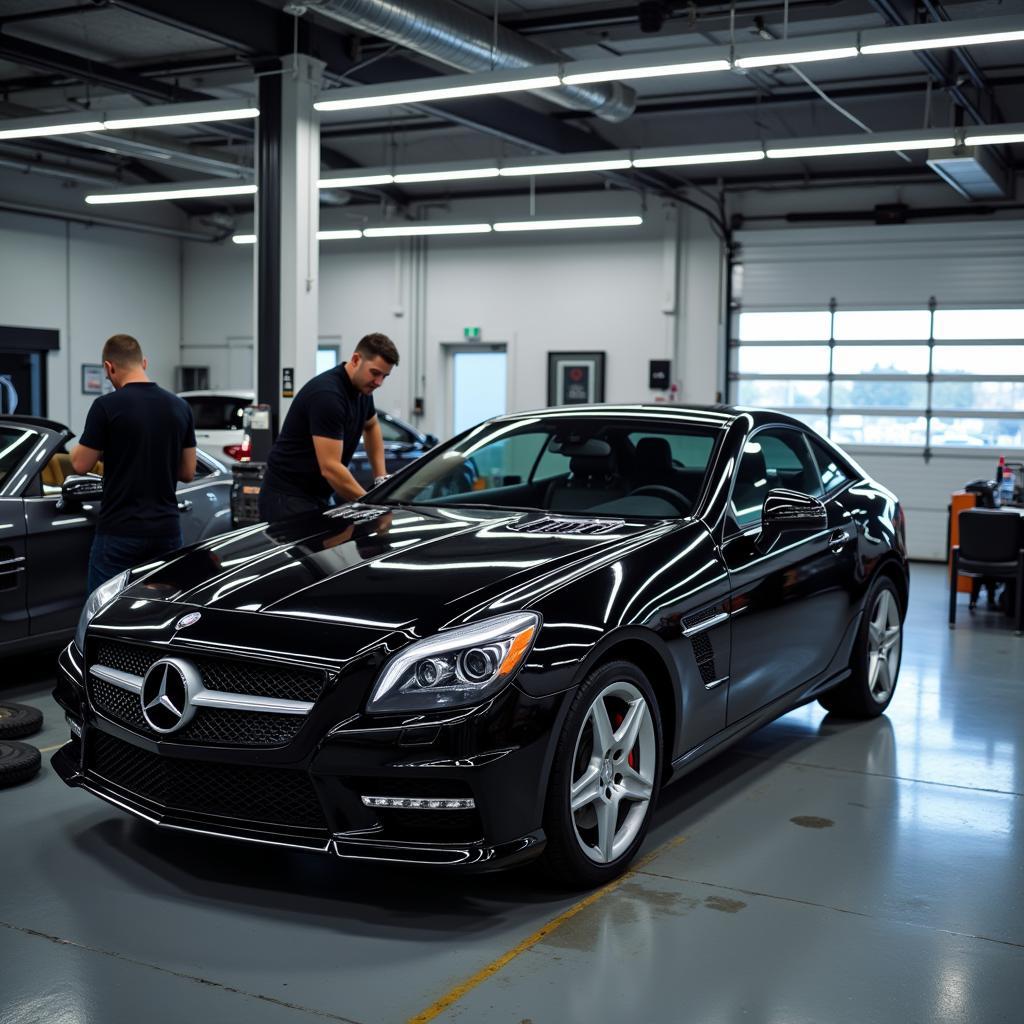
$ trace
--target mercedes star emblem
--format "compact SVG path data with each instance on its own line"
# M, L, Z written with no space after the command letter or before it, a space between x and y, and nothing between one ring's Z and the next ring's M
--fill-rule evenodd
M191 612L179 619L175 625L175 630L179 630L191 626L200 620L202 616L200 612Z
M189 723L196 709L191 699L203 689L200 675L194 666L180 659L164 658L154 663L146 673L140 695L142 714L147 724L155 731L163 734L175 732Z

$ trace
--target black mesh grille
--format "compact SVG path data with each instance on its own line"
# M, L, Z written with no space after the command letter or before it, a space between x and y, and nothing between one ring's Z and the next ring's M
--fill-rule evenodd
M690 616L683 620L683 628L690 629L700 624L709 620L719 614L720 609L714 606L712 606Z
M328 827L308 775L301 770L228 765L186 760L153 754L93 729L88 750L88 771L126 790L168 809L254 822L328 831Z
M107 717L149 736L176 743L199 743L240 746L273 746L286 744L294 738L306 720L304 715L277 714L229 709L198 708L192 719L184 729L170 734L160 734L150 728L142 715L139 696L124 689L92 676L89 681L89 690L93 705Z
M713 648L711 643L706 634L700 634L692 639L692 645L695 657L698 663L713 659Z
M91 661L142 677L155 661L164 656L181 656L197 667L206 689L313 702L321 695L325 682L325 672L314 669L197 655L189 651L172 648L152 648L138 645L103 640L96 643Z
M512 525L507 528L514 532L548 534L596 535L612 532L624 525L624 520L600 520L551 517L545 517L541 519Z

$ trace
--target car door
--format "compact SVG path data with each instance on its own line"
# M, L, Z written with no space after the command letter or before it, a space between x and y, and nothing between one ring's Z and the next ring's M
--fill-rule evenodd
M24 502L26 525L27 599L31 636L74 628L87 595L88 561L100 504L92 501L73 507L60 508L60 485L42 482L43 470L30 483ZM66 454L57 453L52 458L70 461Z
M201 450L197 450L196 471L194 481L188 484L178 484L177 491L179 517L184 547L231 529L230 499L232 480L227 468Z
M25 518L23 500L19 497L0 497L0 645L23 638L28 634L28 623L26 593L25 537Z
M728 709L728 723L738 722L826 669L838 646L850 615L855 525L838 502L828 502L829 522L825 528L786 532L765 551L759 545L762 509L767 492L779 486L816 497L823 496L820 476L803 431L791 426L771 426L755 432L747 441L735 474L721 551L731 576L732 646Z

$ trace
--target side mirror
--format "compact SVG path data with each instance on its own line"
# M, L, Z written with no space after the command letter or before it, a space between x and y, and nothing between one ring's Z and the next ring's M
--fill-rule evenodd
M780 536L787 532L822 529L827 525L827 514L824 504L818 499L802 493L782 488L776 488L768 492L762 511L762 531L757 543L758 548L763 551L771 547Z
M61 490L61 497L58 502L58 511L68 507L76 508L87 502L97 502L102 501L103 491L103 482L102 477L96 474L72 475L65 478Z
M424 440L427 447L432 448L436 446L439 442L439 438L433 434L429 433L424 436Z

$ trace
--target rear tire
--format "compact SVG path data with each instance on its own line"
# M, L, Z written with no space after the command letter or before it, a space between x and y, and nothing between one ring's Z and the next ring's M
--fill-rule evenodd
M842 716L861 719L877 717L886 710L895 692L902 651L903 612L897 587L887 576L879 576L874 581L865 600L865 613L857 633L850 662L851 674L845 681L819 698L821 705L829 711Z
M544 823L547 840L543 863L548 872L561 882L580 889L606 884L624 871L639 848L647 832L661 782L662 736L659 709L653 689L641 670L627 661L616 661L597 667L582 683L572 703L557 745L548 786Z

